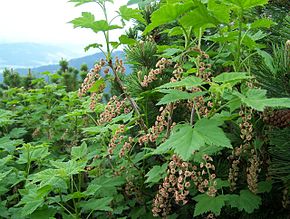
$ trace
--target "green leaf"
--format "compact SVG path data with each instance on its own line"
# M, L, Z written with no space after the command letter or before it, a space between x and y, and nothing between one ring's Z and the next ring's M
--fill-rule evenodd
M9 169L11 170L1 173L0 174L0 182L5 178L11 173L12 169Z
M262 181L258 183L258 192L256 193L265 193L265 192L269 193L271 191L272 187L272 181Z
M213 0L209 0L208 3L208 10L214 15L217 20L223 23L229 23L230 21L230 17L231 7L230 7L222 2L223 1Z
M103 78L99 79L98 79L89 90L91 92L96 93L100 92L101 88L103 88L105 86L105 82Z
M225 206L225 201L227 200L227 196L225 195L219 195L215 197L208 196L207 194L201 194L203 195L199 195L193 198L197 203L195 206L194 212L194 216L197 216L203 214L207 212L211 212L215 214L216 216L220 215L222 207Z
M135 39L129 38L129 37L125 35L121 35L119 38L119 40L121 44L130 45L135 45L137 41Z
M90 210L99 211L113 211L113 210L110 206L110 204L113 199L112 197L104 197L106 198L95 199L91 199L87 201L84 201L79 203L79 207L81 207L83 211L92 211Z
M142 23L146 24L146 22L142 15L138 9L134 9L130 8L125 5L123 7L122 5L119 9L120 16L125 20L129 21L130 19L134 19Z
M0 138L0 148L5 150L6 151L11 153L12 152L16 149L16 146L18 146L22 144L23 142L23 140L12 140L7 136L8 137L4 137Z
M227 2L241 9L246 10L244 9L249 9L253 7L260 6L264 5L268 3L268 0L227 0Z
M84 48L84 50L86 53L89 49L94 48L101 48L102 46L102 44L94 43L92 44L90 44Z
M152 13L151 18L151 22L146 28L143 33L144 34L146 34L153 30L155 28L161 25L169 23L174 21L179 17L189 10L194 6L194 4L190 2L185 2L187 3L183 3L167 4L163 5L158 9Z
M180 81L167 83L157 88L158 89L170 88L183 87L195 87L203 85L204 83L202 79L194 76L190 76L185 78Z
M50 162L52 166L53 166L59 169L60 170L61 176L66 177L70 177L72 175L77 174L83 171L86 165L86 163L81 161L70 160L66 162L54 161L51 160Z
M254 77L250 76L247 72L224 72L226 73L222 73L217 76L213 78L213 81L217 83L226 83L236 81L240 81L250 79Z
M169 48L163 51L165 52L162 54L162 57L170 58L171 57L177 53L181 53L183 50L176 48Z
M86 156L88 152L87 148L87 144L84 142L80 145L82 146L76 147L72 147L71 154L71 156L75 159L79 159Z
M210 14L205 5L201 3L198 3L198 7L195 9L187 13L179 20L180 24L184 27L192 27L196 29L199 28L204 27L208 27L213 26L219 23L217 19L211 15Z
M195 130L200 133L203 137L204 141L209 145L217 146L221 147L232 148L231 142L230 141L226 136L224 132L219 126L221 126L223 122L213 119L201 119L200 121L199 119L195 125Z
M239 97L243 103L244 103L248 106L259 111L263 111L265 108L266 107L279 107L290 108L290 98L266 98L266 95L267 91L262 89L249 89L248 92L247 90L245 95L244 95L236 91L232 93Z
M99 191L102 187L101 185L95 184L90 183L88 186L87 190L84 192L82 193L87 196L91 195L95 195L97 191Z
M25 128L15 128L11 130L9 134L9 137L12 138L19 138L26 134L27 132Z
M264 60L265 65L274 73L278 72L277 71L277 70L278 69L274 68L273 63L273 57L268 53L262 50L258 49L256 50L257 52Z
M182 100L189 100L194 98L200 96L204 95L206 92L200 92L190 93L183 91L172 89L168 90L160 90L160 92L167 93L156 105L161 105L170 103Z
M248 213L250 214L251 213L256 209L258 209L261 204L261 197L254 194L248 190L241 190L240 192L240 196L238 195L230 195L228 196L229 200L229 205L230 203L231 207L235 207L239 209L240 211L244 210Z
M21 215L23 216L27 216L34 212L36 209L43 205L44 201L44 197L45 197L51 192L51 188L50 186L46 186L42 187L39 188L33 185L31 188L28 188L24 190L22 190L21 194L23 197L19 203L18 202L17 206L21 205L25 204L24 205L21 210Z
M177 154L184 160L186 161L190 159L194 151L198 151L202 146L209 145L215 147L223 147L232 148L230 141L226 136L222 129L218 127L223 124L219 121L212 119L208 119L204 118L197 121L194 127L188 124L185 124L176 126L168 140L159 146L153 153L156 154L165 153L171 149Z
M183 31L181 27L177 26L173 28L168 31L168 35L170 36L174 36L183 35Z
M94 126L92 127L82 128L83 132L86 133L95 135L97 134L104 133L108 131L108 127L98 126Z
M74 28L80 27L81 28L88 28L92 30L96 33L103 31L101 32L117 29L122 27L115 25L109 25L106 20L101 20L95 21L95 17L92 13L88 12L82 12L82 17L76 18L74 20L70 21L74 26Z
M186 161L190 159L193 154L193 152L200 149L205 143L205 142L201 135L197 132L196 132L192 126L188 124L184 124L184 125L177 126L176 128L168 140L159 146L154 152L154 154L157 154L166 152L171 149L173 149L176 154L180 155L181 158Z
M161 166L156 165L154 166L153 167L145 176L148 177L146 181L144 182L147 183L156 183L158 182L166 176L167 163L166 163Z
M44 186L49 185L53 188L62 189L66 189L67 187L66 179L65 178L61 176L61 171L57 169L46 169L44 170L39 172L35 174L31 175L29 179L32 180L32 183L36 183L40 182L40 186Z
M250 24L250 28L252 29L261 28L268 28L272 26L274 24L276 24L271 20L266 18L262 18L262 19L255 20L254 22Z

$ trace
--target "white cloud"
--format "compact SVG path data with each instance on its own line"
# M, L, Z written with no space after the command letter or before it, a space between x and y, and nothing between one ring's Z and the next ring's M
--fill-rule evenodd
M73 29L72 24L67 23L73 19L80 16L82 11L91 11L96 17L96 19L102 19L102 12L95 3L91 3L75 8L73 3L68 3L68 0L0 0L0 25L1 31L0 38L0 42L31 42L40 43L61 44L66 45L70 44L78 47L82 47L88 44L97 42L102 44L101 35L96 35L91 31L84 29ZM128 0L115 0L114 5L108 3L109 10L109 14L111 14L115 11L122 5L126 4ZM112 35L116 38L122 32L118 31Z

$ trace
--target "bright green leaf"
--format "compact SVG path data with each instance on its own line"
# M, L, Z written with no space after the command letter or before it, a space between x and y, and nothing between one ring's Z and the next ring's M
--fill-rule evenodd
M140 22L145 24L146 22L142 15L138 9L134 9L130 8L125 5L123 6L121 6L119 10L120 14L123 19L128 21L132 19L134 19Z
M179 17L189 10L194 6L194 4L190 2L185 2L187 3L183 3L167 4L163 5L158 9L152 13L151 18L151 22L153 22L149 24L144 31L143 34L146 34L153 30L155 28L161 25L169 23L174 21Z
M89 90L91 92L96 93L100 92L101 88L103 88L105 86L105 82L103 78L102 78L98 80L97 80Z
M167 165L166 163L161 166L156 165L154 166L153 167L145 176L148 177L146 181L144 182L147 183L156 183L158 182L165 177L167 173L166 174Z
M168 89L170 90L160 90L160 92L167 93L156 105L161 105L170 103L182 100L190 100L196 97L204 95L207 92L198 92L190 93L183 91L172 89Z
M87 149L87 145L84 141L81 145L82 146L76 147L72 147L71 154L71 156L75 159L79 159L87 155L88 150Z
M95 199L91 199L87 201L84 201L79 203L79 207L81 207L83 211L92 211L90 210L99 211L113 211L113 210L110 206L110 204L113 199L112 197L104 197L106 198Z
M122 44L129 45L133 45L137 43L138 42L134 39L130 38L129 37L125 35L121 35L119 38L120 43Z
M226 73L222 73L217 76L213 78L213 81L217 83L226 83L236 81L240 81L250 79L254 77L250 76L247 72L224 72Z
M244 210L248 213L250 214L251 213L256 209L258 209L261 204L261 197L254 194L248 190L241 190L240 193L240 195L229 195L229 205L230 203L231 207L235 207L239 209L240 211Z
M201 215L205 213L210 212L214 213L216 216L220 215L222 207L225 206L225 201L227 200L227 196L223 195L219 195L215 197L208 196L207 194L203 194L195 197L194 198L195 201L197 201L197 203L195 206L194 212L194 216L196 216Z

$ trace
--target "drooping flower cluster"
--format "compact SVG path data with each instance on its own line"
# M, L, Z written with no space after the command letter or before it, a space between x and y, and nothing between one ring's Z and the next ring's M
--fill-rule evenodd
M168 122L168 117L170 117L175 107L173 104L169 104L164 107L166 108L162 107L159 109L160 113L161 114L157 116L154 126L152 126L149 133L140 137L138 141L140 145L150 142L156 142L157 139L163 131L167 129L167 128L172 129L175 124L173 122L171 125L169 120Z
M253 110L251 109L241 109L239 113L239 114L242 119L242 123L239 124L239 125L241 132L241 136L240 134L241 140L242 138L245 143L251 141L253 137L253 126L251 122Z
M125 127L124 125L120 125L112 137L110 141L108 149L108 153L111 155L113 154L114 150L117 146L119 144L120 144L124 137L124 136L120 135L125 132Z
M240 129L240 136L243 142L239 147L234 148L232 154L228 157L231 162L231 167L229 171L229 175L228 180L230 183L230 187L233 192L236 188L236 183L238 179L239 169L239 164L241 163L241 159L243 154L249 154L248 160L250 165L247 168L247 180L248 186L251 191L255 193L257 190L258 175L259 171L259 167L261 163L258 157L253 148L251 151L251 144L253 137L253 125L251 122L252 118L253 110L249 108L242 107L239 113L240 117L241 117L242 121L239 125Z
M94 66L87 75L82 84L78 92L79 97L81 97L85 94L86 94L88 90L92 87L97 80L101 79L100 72L102 68L105 64L105 61L102 59L99 63Z
M289 195L289 192L288 187L285 187L285 189L283 189L282 204L283 208L287 209L286 208L290 205Z
M100 118L98 121L98 124L103 124L107 122L111 122L113 118L114 118L121 114L122 113L128 114L131 110L130 107L127 102L127 99L120 100L117 96L112 96L109 101L105 107L105 109L103 113L101 113Z
M195 185L201 193L205 193L210 196L213 197L215 196L217 191L216 187L217 183L215 179L216 179L215 168L214 164L210 163L214 160L210 157L211 156L205 155L203 157L204 162L200 163L199 169L196 167L193 168L193 174L192 181L193 179Z
M197 48L193 48L193 50L198 52L201 54L196 58L201 61L198 64L198 70L196 76L200 78L204 81L206 82L210 82L212 77L211 68L211 64L206 64L206 60L203 62L202 60L207 59L210 57L203 51ZM190 110L194 108L196 109L194 110L198 110L199 115L203 117L207 117L210 111L214 104L210 101L206 101L204 97L205 96L197 96L199 97L195 97L193 101L189 100L187 105ZM191 90L192 93L202 92L202 89L198 87L193 87Z
M136 185L133 180L135 179L133 179L129 180L127 177L127 183L125 185L125 190L124 188L125 194L127 197L128 198L132 200L133 199L137 201L138 203L142 204L144 203L144 199L142 195L142 190L141 192L140 186Z
M131 136L130 138L129 136L128 141L126 141L123 145L123 146L120 151L119 153L119 157L123 157L127 151L130 151L132 147L133 142L134 144L134 140Z
M230 184L230 187L231 191L234 191L236 188L237 183L236 183L238 179L239 169L240 160L238 159L234 159L236 160L233 160L231 164L231 168L229 169L229 173L228 180Z
M156 195L153 201L153 205L152 211L154 216L160 215L164 217L170 213L171 207L170 198L173 197L176 204L180 204L185 205L188 201L187 197L189 194L189 188L194 184L200 192L205 193L210 196L215 196L216 192L216 182L215 180L216 176L214 172L215 166L211 163L212 159L210 156L206 155L205 154L203 158L205 162L200 164L200 167L190 164L192 163L182 161L177 155L173 155L172 159L169 164L167 171L167 175L164 179L163 183L159 187L158 193Z
M188 170L191 168L191 164L184 162L177 156L173 155L172 159L169 164L167 172L168 174L164 179L163 184L159 186L159 189L153 201L152 208L152 212L155 217L159 216L166 217L169 213L171 209L170 197L173 196L177 204L185 204L189 201L186 198L189 193L188 189L191 185L189 181L192 173Z
M144 87L146 87L151 83L156 80L157 80L157 75L159 75L163 73L164 69L168 66L172 64L172 62L171 61L164 58L162 58L162 59L158 61L156 65L156 69L152 69L149 73L148 75L145 75L143 81L141 82L141 86Z
M255 152L255 151L253 148L251 151L252 157L249 158L249 161L250 165L247 169L247 181L249 190L253 192L253 193L257 193L258 189L258 184L257 186L258 180L258 174L261 170L260 169L261 162L259 159L259 158Z

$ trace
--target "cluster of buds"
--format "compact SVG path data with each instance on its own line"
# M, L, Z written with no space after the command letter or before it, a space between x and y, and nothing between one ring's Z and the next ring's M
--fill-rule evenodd
M189 192L188 188L191 186L190 181L192 173L190 170L191 168L191 163L183 162L177 155L173 155L172 159L169 164L167 172L168 174L164 179L163 183L159 187L158 193L156 195L153 201L152 210L153 215L156 217L160 215L165 218L169 213L171 209L170 197L173 195L176 203L185 205L189 201L185 198L188 196Z
M164 107L166 108L162 107L159 109L160 113L161 114L157 116L154 126L152 126L149 133L140 137L138 141L140 145L150 142L156 142L157 139L160 135L168 126L169 125L170 127L168 128L172 129L175 124L171 124L167 121L167 117L171 115L175 107L174 105L169 104Z
M102 59L99 63L94 66L87 75L82 84L78 92L79 97L81 97L85 94L86 94L89 89L94 85L95 81L101 79L100 72L102 68L105 64L105 61Z
M199 97L195 97L193 101L189 100L188 99L187 106L189 109L190 110L197 107L199 115L203 117L207 117L210 111L213 106L213 103L210 101L208 101L206 102L204 97L202 96L197 96ZM195 87L193 88L192 88L191 92L195 93L196 92L200 92L202 91L201 88Z
M189 50L197 52L198 54L199 52L198 58L201 59L208 59L209 57L208 53L207 55L206 52L202 51L199 47L193 47Z
M229 173L228 180L230 184L230 188L232 192L233 191L236 189L236 184L238 183L236 183L238 179L239 169L240 160L238 159L232 161L231 168L229 169Z
M241 132L241 136L240 134L241 140L242 138L244 142L250 142L252 140L253 136L253 126L251 122L253 110L251 109L241 109L239 113L239 114L242 119L242 123L239 124L239 125Z
M157 75L159 75L163 73L164 69L168 66L172 64L172 62L171 61L164 58L162 58L162 59L158 61L156 65L156 69L152 69L149 73L148 75L145 75L143 81L141 82L141 86L144 87L146 87L151 83L156 80L157 80Z
M33 138L37 137L40 133L40 128L39 127L37 128L33 131L32 136Z
M154 216L160 215L164 217L169 213L171 208L170 197L174 198L176 204L180 204L185 205L188 201L187 197L189 194L189 189L193 184L197 187L200 192L205 193L210 196L215 196L216 192L216 175L212 172L215 170L215 166L211 163L212 159L210 156L206 155L205 154L203 158L205 162L200 164L200 167L190 164L192 163L182 161L178 156L174 155L168 166L167 175L164 179L163 183L159 187L158 193L156 195L153 201L153 206L152 211Z
M95 92L93 92L90 97L90 101L91 99L89 107L93 112L97 103L97 97L96 99L97 95Z
M113 118L114 118L121 114L122 113L128 114L131 110L126 101L128 99L119 100L117 96L112 96L114 97L111 97L105 108L104 112L100 114L100 119L98 120L98 124L103 124L107 122L111 122Z
M108 152L111 156L113 153L115 148L116 148L118 144L120 144L124 137L121 134L125 132L125 127L124 125L120 125L119 127L114 134L111 139L109 145Z
M255 151L253 148L251 151L252 157L249 159L250 165L247 169L247 181L249 190L253 192L253 193L257 193L257 186L258 178L258 174L261 170L260 169L261 162L258 157L256 153L255 155Z
M126 151L130 151L132 147L133 142L134 144L134 140L131 136L130 138L129 136L128 141L126 141L123 145L123 146L120 151L119 153L119 157L123 157L125 155Z
M287 188L286 186L284 190L283 188L282 204L283 208L285 208L286 209L290 203L289 196L288 186Z
M138 201L137 202L141 203L139 204L144 203L142 195L142 192L140 191L140 187L138 187L138 186L134 184L132 180L130 180L126 179L128 180L126 184L125 183L125 187L124 191L126 195L129 199L132 199L135 198L133 199Z
M199 170L197 166L193 166L193 170L192 179L199 192L204 193L205 193L210 196L213 197L215 196L217 191L216 187L217 183L215 179L216 179L215 168L214 164L210 163L214 160L209 156L204 154L203 158L204 162L200 163Z
M184 70L180 65L179 63L176 63L174 67L174 69L173 73L174 77L172 79L171 77L171 82L174 82L174 80L179 80L181 78L182 74L184 71Z
M123 60L122 60L117 57L115 59L115 71L118 73L120 73L124 74L126 72L126 68L125 68ZM104 72L105 74L107 73L105 72Z
M211 64L207 64L203 62L200 62L199 65L199 70L197 74L197 76L204 80L204 81L209 82L210 82L212 77L211 68L212 65Z

